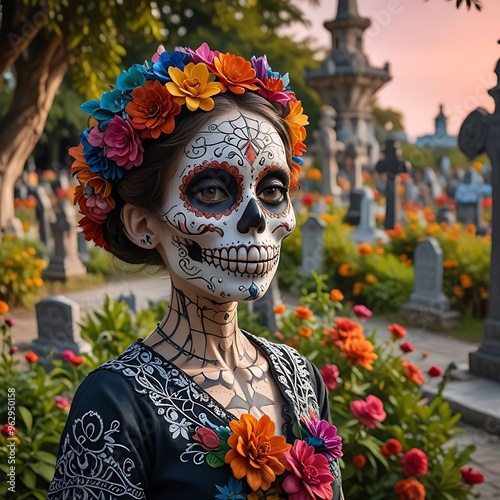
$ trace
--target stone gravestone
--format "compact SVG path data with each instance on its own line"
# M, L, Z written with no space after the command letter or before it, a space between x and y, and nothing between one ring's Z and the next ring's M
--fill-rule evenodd
M388 138L385 142L384 153L384 157L376 164L375 169L378 173L386 173L387 179L385 192L386 204L386 213L384 225L385 229L393 229L395 222L399 220L399 209L400 205L399 196L399 192L397 180L397 174L406 173L412 168L409 162L402 160L399 156L399 143L393 139Z
M126 295L122 294L118 295L117 301L121 301L125 303L132 312L135 313L137 312L137 300L136 295L132 292Z
M36 217L39 227L39 235L40 239L45 245L49 252L53 252L53 243L51 225L54 221L55 216L53 206L45 188L41 184L31 191L37 200L37 204L35 209Z
M490 185L479 182L478 173L470 169L465 172L463 180L458 184L455 192L455 196L457 216L457 221L466 224L474 224L478 229L482 227L483 216L482 207L482 201L485 196L490 196L492 190Z
M51 228L54 240L54 253L51 257L48 267L43 273L44 279L55 280L65 280L71 276L86 275L86 269L78 255L78 246L76 228L76 218L74 209L68 199L62 199L57 205L55 209L55 221L51 223Z
M84 264L88 263L90 259L89 247L89 243L85 238L82 228L77 227L76 232L77 230L77 241L78 253L79 257Z
M361 202L364 195L364 189L352 189L349 195L349 207L343 221L348 224L352 226L356 226L360 223L361 209Z
M401 312L408 316L413 320L422 319L429 323L437 324L444 327L451 326L459 319L460 315L458 312L450 310L449 301L443 292L443 253L438 241L434 238L430 237L418 244L415 249L413 263L414 261L414 289L410 297L409 302L402 306Z
M305 223L301 226L302 234L302 261L301 274L305 277L309 277L313 270L321 274L323 268L324 258L324 246L323 235L326 225L324 221L315 217L309 217Z
M338 196L343 192L337 183L337 177L339 168L337 161L337 154L345 149L344 144L336 139L335 124L336 112L334 108L324 104L320 109L320 113L318 143L316 150L321 167L322 175L321 190L322 194Z
M350 234L350 239L358 243L363 243L361 242L371 243L377 240L384 242L388 242L388 237L386 233L376 228L376 216L373 191L370 187L365 187L361 190L359 190L361 193L359 204L359 222L355 230Z
M275 275L268 289L261 299L248 303L254 313L258 314L261 323L267 327L272 333L279 330L277 319L273 309L277 305L282 303L282 301L276 274Z
M492 241L491 248L490 282L489 299L489 313L484 322L483 338L479 349L469 354L469 368L472 373L489 378L500 381L500 242L500 102L500 59L496 66L497 85L487 92L495 100L495 111L491 114L481 108L474 110L465 120L460 130L458 140L460 148L468 157L472 158L486 152L490 159L492 167L492 190L493 202L491 228Z
M91 351L91 345L81 338L79 325L80 319L80 309L79 304L61 295L48 296L37 302L35 306L38 332L38 336L32 343L32 349L40 356L42 364L48 365L51 358L55 359L60 358L63 351L69 349L78 354L86 353Z

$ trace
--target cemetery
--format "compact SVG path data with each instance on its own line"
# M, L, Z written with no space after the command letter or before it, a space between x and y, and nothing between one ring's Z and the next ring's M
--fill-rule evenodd
M291 199L298 227L283 240L278 270L264 296L238 308L239 328L260 337L295 348L316 365L328 391L331 419L342 438L341 472L345 499L453 500L500 497L500 61L490 60L493 83L487 90L492 106L472 108L461 119L456 137L448 130L446 109L440 104L435 133L420 136L413 144L392 120L380 120L376 94L393 79L391 64L371 65L365 42L372 23L361 0L339 0L330 4L331 17L322 21L332 40L323 57L308 65L314 54L303 48L293 67L301 80L304 108L310 119L299 190ZM55 470L59 443L76 389L93 370L124 352L130 344L149 335L164 315L172 284L166 270L123 263L92 243L82 227L82 215L74 205L77 194L68 148L75 146L88 118L85 113L62 124L56 113L78 114L77 106L87 98L83 79L72 86L64 76L71 63L70 51L83 58L82 70L90 85L103 91L77 36L70 47L55 44L55 8L25 1L17 15L36 25L36 32L7 40L8 11L0 12L0 38L15 47L8 63L3 61L4 86L0 86L0 372L0 469L7 479L0 482L0 498L45 499ZM18 50L27 58L31 50L45 60L34 65L34 72L50 67L52 83L60 92L37 97L53 104L54 114L36 115L32 141L12 116L21 111L11 104L22 84L8 92L15 63L20 82L26 63L16 61ZM171 6L136 21L138 32L150 32L153 47L173 25ZM114 82L126 51L135 54L133 43L108 39L106 49L121 55L99 74ZM249 41L255 34L241 34L241 40L227 36L228 46L262 47ZM15 445L15 495L8 480L10 447ZM38 31L51 37L46 49L29 47ZM473 0L448 6L471 13L483 4ZM197 9L192 1L194 15L185 18L195 34ZM274 14L258 15L250 9L247 15L272 22ZM134 7L150 12L149 2L133 0ZM124 17L122 27L127 34L132 20ZM16 150L30 151L20 160ZM184 46L182 34L172 38ZM419 10L431 7L422 1ZM107 20L107 9L98 14Z

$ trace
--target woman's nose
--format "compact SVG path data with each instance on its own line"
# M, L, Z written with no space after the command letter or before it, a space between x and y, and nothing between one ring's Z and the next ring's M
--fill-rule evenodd
M265 218L259 205L256 200L252 198L247 205L240 219L237 224L237 229L240 233L244 234L248 233L250 229L255 228L258 233L262 233L266 227L266 223Z

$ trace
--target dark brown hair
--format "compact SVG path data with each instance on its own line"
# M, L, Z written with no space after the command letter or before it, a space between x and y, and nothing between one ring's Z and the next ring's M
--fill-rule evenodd
M123 178L117 183L113 190L113 197L117 206L108 216L104 225L104 236L111 253L123 261L132 264L140 264L162 266L166 265L157 249L144 249L138 246L127 237L121 217L121 210L127 204L156 214L165 201L166 186L178 165L186 146L204 125L226 112L234 109L256 113L270 122L277 131L285 146L288 165L292 165L292 151L290 130L284 118L284 108L279 105L275 107L263 97L250 92L237 96L227 93L214 96L215 105L213 110L209 112L201 111L191 112L185 109L176 118L176 124L173 134L161 136L158 140L144 141L144 162L138 167L125 171Z

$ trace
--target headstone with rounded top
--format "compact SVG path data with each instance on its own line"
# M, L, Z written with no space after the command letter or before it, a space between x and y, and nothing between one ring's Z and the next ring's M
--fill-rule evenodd
M313 270L319 273L322 272L324 261L324 241L323 236L326 224L323 220L311 215L301 227L302 233L302 261L301 274L304 276L310 276Z

